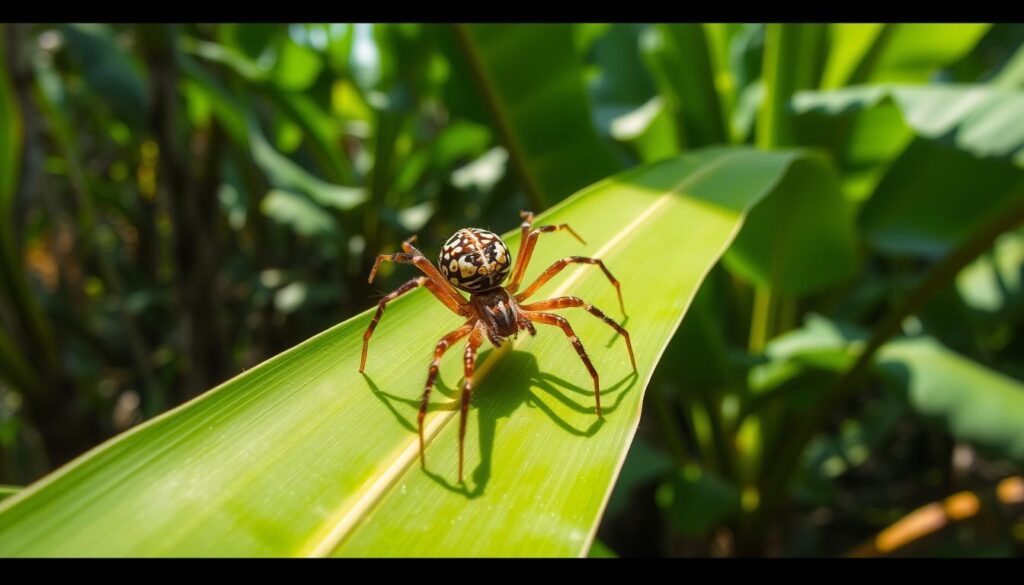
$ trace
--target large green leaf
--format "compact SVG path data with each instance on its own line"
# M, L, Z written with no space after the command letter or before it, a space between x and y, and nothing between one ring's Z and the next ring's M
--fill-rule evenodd
M1024 276L1021 269L1024 264L1024 230L1002 234L996 242L991 253L978 258L958 274L956 281L957 290L966 305L975 310L1004 319L1024 305Z
M851 88L832 92L805 92L792 100L801 134L805 142L830 148L845 172L854 174L852 187L858 199L874 191L861 210L860 220L869 241L879 249L892 253L940 255L987 219L1003 202L1024 193L1024 106L1024 92L987 86L908 87L888 86ZM850 126L850 115L865 114Z
M886 25L882 23L836 23L830 25L831 48L826 63L822 81L822 88L837 88L848 84L855 78L858 66L865 62ZM864 77L866 73L861 73L860 77Z
M852 84L870 82L925 83L938 68L950 65L971 51L992 25L981 23L959 24L949 23L840 23L830 25L832 46L823 74L822 88L834 88Z
M655 162L674 155L680 151L679 137L673 117L662 96L656 96L641 106L621 115L610 122L609 131L612 137L621 142L642 162Z
M658 25L649 30L644 40L644 50L645 56L663 95L667 100L678 121L678 136L683 143L691 147L727 142L729 136L721 102L715 82L713 65L704 28L699 24Z
M291 189L303 192L319 205L338 209L344 211L351 209L363 203L366 198L365 190L361 188L340 186L325 182L275 150L266 140L255 121L251 120L248 126L248 134L254 160L264 171L272 184L282 189Z
M1019 88L1024 87L1024 44L1021 44L999 73L992 80L993 84L1000 87L1013 88Z
M960 355L927 336L895 339L881 347L875 358L874 369L888 381L893 394L913 413L944 428L953 436L999 456L1018 462L1024 461L1024 384ZM772 341L766 354L772 361L756 368L754 374L761 386L764 380L784 381L794 379L812 369L836 374L850 367L867 336L866 332L849 325L835 323L816 315L811 315L802 327ZM871 431L875 439L860 442L858 460L899 413L889 397L874 406L882 410L866 413L864 424L875 414L879 426ZM826 457L820 441L807 452L809 458ZM768 391L776 393L787 386L776 382ZM829 377L815 391L833 381Z
M605 324L582 312L567 314L602 376L604 419L594 417L591 381L562 332L548 327L480 355L466 441L466 485L454 486L457 464L457 392L461 362L456 354L443 360L438 392L426 421L427 469L419 468L415 419L429 357L438 338L461 323L426 291L416 291L390 305L371 345L365 377L357 372L362 337L371 312L363 313L244 373L196 399L108 442L0 504L0 555L585 555L637 424L646 382L701 282L738 230L745 211L771 190L795 156L788 153L762 153L747 149L710 149L636 170L593 185L542 216L543 223L568 223L590 242L585 247L559 235L546 236L536 250L530 275L569 253L601 257L622 283L640 375L632 373L624 346ZM614 314L615 292L598 269L576 266L544 287L537 299L571 292ZM506 236L515 247L518 234Z
M573 46L571 25L480 25L456 25L455 31L497 128L528 193L535 205L547 206L586 185L619 170L621 166L608 145L601 141L593 125L581 67Z
M590 95L593 100L597 126L603 132L607 132L610 122L627 111L634 109L655 96L654 84L641 60L640 45L641 34L645 29L644 25L633 24L576 24L574 30L578 43L592 42L593 63L591 67L593 77L589 79ZM590 41L580 39L596 32L596 37Z
M981 85L959 84L955 85L910 86L888 85L851 87L839 90L818 92L802 92L793 97L792 108L797 114L808 115L807 125L828 123L827 118L869 110L892 103L897 107L907 125L920 137L948 144L976 156L1011 160L1024 167L1024 124L1018 123L1024 116L1024 92L1015 89ZM818 133L826 133L835 130L834 126L829 126Z
M1024 385L1020 381L991 370L948 349L928 337L893 341L879 351L878 366L894 380L905 394L909 406L916 414L938 423L956 438L970 443L990 453L1006 458L1019 464L1024 462Z
M976 159L962 152L919 140L915 140L897 163L891 168L861 212L860 221L868 241L879 250L897 254L917 254L932 257L940 257L986 222L991 221L1007 202L1024 197L1024 169L996 159Z
M301 92L307 90L313 84L323 67L323 60L318 52L308 47L300 46L289 38L279 47L280 53L273 68L272 75L274 83L283 90L294 92Z
M276 222L289 226L302 236L315 236L338 242L342 236L338 225L333 216L308 198L288 191L275 189L268 192L263 199L260 206L262 213Z
M853 217L841 195L835 173L823 157L809 156L796 162L781 184L775 190L779 194L766 199L753 210L744 229L726 255L726 265L737 274L761 286L769 286L785 295L801 296L820 291L853 277L858 269L857 244Z
M823 32L822 24L813 24L772 23L765 26L765 42L762 82L764 96L759 108L756 130L756 144L766 149L795 145L792 113L789 103L796 91L810 88L817 77L817 66Z
M268 70L233 47L185 37L182 43L185 52L225 66L247 87L267 96L284 115L302 131L315 155L331 181L348 185L354 183L354 172L351 164L343 153L340 126L309 94L298 91L313 82L322 64L315 54L311 56L309 50L288 43L274 70ZM209 100L213 112L236 140L243 144L248 144L246 137L241 136L242 110L246 109L201 67L187 55L183 55L181 60L185 78L185 86L196 92L200 92ZM303 69L297 73L291 72L296 68Z

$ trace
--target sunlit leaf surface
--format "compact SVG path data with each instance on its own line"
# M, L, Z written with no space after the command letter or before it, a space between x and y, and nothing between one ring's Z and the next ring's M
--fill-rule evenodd
M830 25L832 48L828 56L821 85L826 88L835 88L843 85L868 82L923 83L939 68L951 64L968 53L990 28L990 23L840 23Z
M427 421L427 469L420 469L414 418L433 343L460 321L422 290L390 305L371 345L365 377L357 372L361 338L370 314L361 314L248 371L199 398L110 441L4 503L0 511L0 555L585 555L637 424L646 381L701 282L738 230L744 213L779 181L795 155L738 149L711 149L650 166L596 184L544 215L544 223L569 223L590 242L586 247L556 233L540 240L529 275L569 253L601 257L622 282L640 375L632 374L624 345L603 323L582 312L568 314L603 377L604 420L595 417L589 377L561 331L549 327L480 356L466 448L466 485L455 485L458 447L455 400L461 359L444 360L439 391ZM541 289L538 298L572 293L614 314L615 294L601 273L587 266L570 270Z

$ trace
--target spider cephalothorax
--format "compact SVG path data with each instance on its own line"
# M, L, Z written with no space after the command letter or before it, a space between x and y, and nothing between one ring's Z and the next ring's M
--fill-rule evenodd
M542 273L536 281L517 294L538 237L542 233L565 229L582 242L581 238L566 224L532 227L533 213L523 212L522 237L510 283L505 287L501 286L513 266L508 249L499 237L488 231L474 228L460 229L443 246L436 268L412 244L414 237L402 243L404 252L378 256L368 278L371 283L382 261L388 260L415 265L426 275L414 278L380 300L377 310L365 334L359 371L365 368L369 340L388 302L423 285L452 311L468 319L464 325L444 336L437 344L429 370L418 416L421 462L425 462L423 425L441 357L454 342L468 336L464 359L464 377L460 419L459 481L462 482L464 441L476 354L485 337L496 347L523 329L535 336L534 322L560 327L584 363L593 380L597 415L601 417L599 376L568 321L557 315L542 311L576 307L583 308L606 323L623 336L635 372L636 368L633 350L628 332L592 305L572 296L560 297L528 304L520 304L569 264L593 264L598 265L617 290L620 306L624 310L619 283L599 259L571 255L556 262ZM458 288L471 294L468 302L460 293Z

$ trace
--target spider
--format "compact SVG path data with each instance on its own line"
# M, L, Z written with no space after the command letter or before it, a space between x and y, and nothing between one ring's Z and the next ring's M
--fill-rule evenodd
M593 378L596 416L601 417L599 376L568 321L561 316L543 311L556 309L581 307L606 323L623 336L634 372L636 368L632 345L627 331L597 308L576 297L566 296L528 304L520 304L571 263L598 265L617 291L620 308L625 316L620 285L600 259L577 256L564 257L549 267L531 284L517 294L537 240L542 233L566 230L582 243L583 239L566 224L533 227L534 215L524 210L521 214L521 244L513 264L508 248L497 234L481 229L463 228L449 238L442 248L437 268L413 245L415 235L402 243L402 253L378 255L368 278L370 284L383 261L413 264L426 275L412 279L382 298L364 336L359 373L364 372L369 341L388 303L421 286L426 288L449 309L468 320L465 324L441 338L436 347L429 369L418 415L420 456L421 465L425 466L424 445L424 420L442 356L452 344L468 336L464 357L464 380L461 402L459 436L459 484L463 481L464 441L476 354L485 337L497 348L508 338L517 336L520 329L524 329L532 336L537 334L533 322L561 327ZM513 276L508 286L501 286L511 271ZM466 301L459 290L469 293L471 298Z

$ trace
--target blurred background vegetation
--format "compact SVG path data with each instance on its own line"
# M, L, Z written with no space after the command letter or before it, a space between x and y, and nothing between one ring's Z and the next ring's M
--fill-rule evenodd
M609 24L484 26L389 24L4 25L0 37L0 484L25 485L90 448L369 307L409 275L389 267L372 286L365 282L373 258L415 232L427 252L461 226L504 232L517 226L519 209L540 210L621 169L713 144L811 148L823 155L825 174L751 217L745 230L788 230L780 255L822 250L792 273L761 275L737 253L710 274L650 384L643 419L601 527L594 555L1017 555L1024 549L1024 330L1024 234L1014 217L1024 193L1024 25L909 25ZM897 324L902 338L881 347L871 370L824 410L813 398L850 367L849 350L883 328L888 310L924 289L928 300ZM944 262L999 231L995 244L943 279ZM822 208L813 195L831 180L842 193L845 210Z

